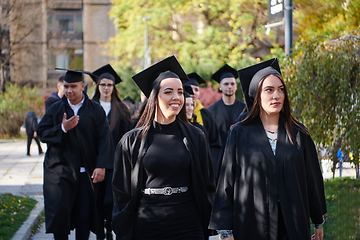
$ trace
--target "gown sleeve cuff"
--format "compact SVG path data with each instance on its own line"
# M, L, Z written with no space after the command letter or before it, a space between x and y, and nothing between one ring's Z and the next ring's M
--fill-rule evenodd
M67 132L64 127L63 123L61 123L61 128L64 133L68 133Z

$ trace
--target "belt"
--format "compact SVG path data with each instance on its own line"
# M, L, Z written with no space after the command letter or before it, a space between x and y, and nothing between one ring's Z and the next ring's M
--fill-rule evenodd
M166 195L168 196L173 194L174 193L182 193L187 192L188 188L187 186L183 187L173 187L155 188L147 188L143 190L143 193L147 195Z

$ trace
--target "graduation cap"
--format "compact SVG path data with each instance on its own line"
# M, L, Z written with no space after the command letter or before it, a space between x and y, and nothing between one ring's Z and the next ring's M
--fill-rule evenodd
M205 83L205 80L195 72L193 72L187 75L189 79L189 81L184 84L190 86L192 85L199 86L199 84Z
M132 77L135 82L148 99L155 84L160 81L167 78L179 78L183 83L189 81L189 79L174 55L166 58L145 69Z
M65 76L64 77L64 81L68 83L72 83L84 81L83 78L83 74L88 74L95 82L94 77L96 80L97 76L93 75L91 72L80 70L67 69L61 68L54 68L57 70L66 70Z
M93 79L96 83L102 79L105 78L112 80L114 82L114 86L115 85L123 81L121 79L119 76L111 66L110 64L107 64L98 69L91 73L99 77L95 80Z
M281 76L281 72L277 58L273 58L264 62L262 62L240 70L238 72L243 93L245 99L247 110L249 112L252 107L253 103L259 83L263 78L269 75L273 74Z
M123 101L124 102L128 102L132 104L134 104L135 103L133 99L131 97L127 96Z
M194 93L192 87L188 85L184 85L185 94L186 93L190 95L194 95Z
M233 77L234 79L238 78L238 73L235 69L231 67L227 64L225 64L225 65L218 70L218 71L213 74L212 74L211 78L220 83L222 79L227 78Z

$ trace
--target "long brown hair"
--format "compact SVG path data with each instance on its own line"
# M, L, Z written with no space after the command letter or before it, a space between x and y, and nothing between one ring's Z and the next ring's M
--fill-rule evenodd
M109 124L110 131L114 130L118 122L118 118L120 118L124 120L126 124L131 125L130 114L126 106L122 102L120 98L118 89L114 84L113 86L113 90L111 96L111 116L109 120L110 126ZM94 96L93 96L92 100L99 102L100 98L99 83L100 85L101 80L99 80L97 84L96 84Z
M144 135L148 132L153 121L155 117L156 105L156 101L159 93L161 80L160 82L159 80L154 86L147 101L144 111L141 116L135 128L139 127L143 127L142 134L141 136L144 137ZM185 104L184 103L179 113L176 117L176 119L178 119L186 123L189 123L186 116ZM185 91L183 91L184 98L185 100Z
M283 118L285 122L285 127L286 131L291 143L294 144L293 129L293 124L294 124L299 127L301 131L302 131L306 134L309 134L307 128L300 124L299 123L297 119L292 115L291 110L290 103L285 83L281 75L275 74L271 74L277 77L282 83L284 87L284 93L285 95L283 107L280 113L280 114ZM253 105L246 117L241 121L237 124L246 124L250 122L252 120L260 115L260 111L261 105L260 107L261 99L261 93L264 80L264 79L270 75L263 77L260 82L256 92L256 96L255 96Z

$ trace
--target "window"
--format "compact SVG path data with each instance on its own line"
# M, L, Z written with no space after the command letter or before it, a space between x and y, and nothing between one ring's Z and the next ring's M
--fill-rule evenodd
M48 31L57 32L82 32L82 11L80 10L57 10L55 11L49 11L47 16L48 20Z
M65 50L60 50L55 52L48 55L48 66L49 70L52 70L56 68L75 69L82 69L83 67L83 53L82 49L67 49Z

